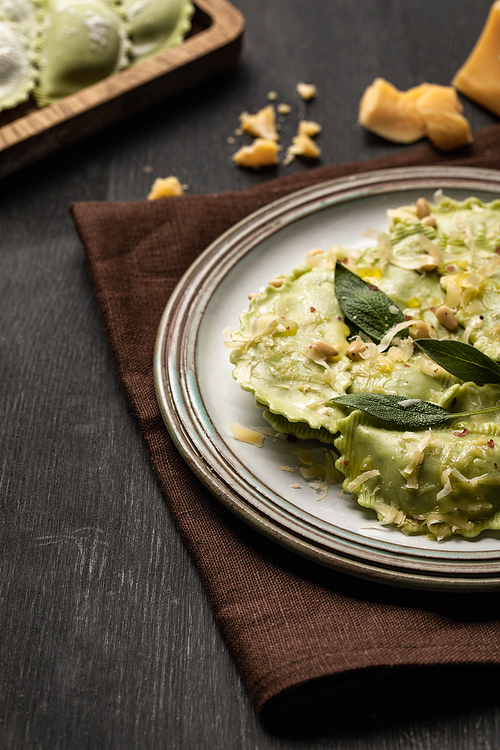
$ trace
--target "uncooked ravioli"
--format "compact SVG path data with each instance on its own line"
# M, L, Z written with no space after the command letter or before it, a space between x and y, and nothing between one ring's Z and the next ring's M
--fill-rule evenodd
M21 32L20 24L10 20L0 20L0 110L14 107L27 100L34 86L35 76L35 69L33 64L32 51L29 41Z
M191 18L194 11L194 7L190 0L124 0L123 7L129 27L129 34L132 44L132 58L134 63L141 62L169 49L181 43L191 24Z
M42 11L44 19L38 64L40 68L39 80L35 93L36 102L42 106L58 100L100 80L124 67L128 64L127 51L129 45L122 16L117 5L106 0L45 0Z

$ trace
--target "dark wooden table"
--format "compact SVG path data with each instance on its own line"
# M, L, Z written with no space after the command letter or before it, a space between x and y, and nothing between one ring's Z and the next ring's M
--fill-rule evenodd
M175 174L194 193L230 191L308 168L304 161L263 172L242 171L230 161L236 146L227 143L242 111L264 107L268 90L276 89L280 100L296 104L295 85L300 79L318 85L317 99L296 107L284 125L283 136L292 137L299 113L321 122L321 164L338 163L395 153L402 148L367 134L357 124L357 108L362 91L378 75L405 89L426 80L447 85L477 40L491 0L234 0L246 19L244 49L239 64L227 73L9 177L0 182L0 537L0 748L11 750L187 748L298 749L497 748L498 709L492 706L405 721L391 716L389 695L386 717L367 730L355 726L323 738L292 740L270 734L258 721L231 657L214 622L199 577L180 540L155 480L137 425L116 376L82 249L67 211L70 201L145 199L154 177ZM494 115L463 99L473 130L496 122Z

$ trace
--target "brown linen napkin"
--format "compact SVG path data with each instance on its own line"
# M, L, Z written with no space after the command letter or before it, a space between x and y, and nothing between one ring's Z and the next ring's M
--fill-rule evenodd
M500 597L496 595L439 594L398 589L332 572L282 549L235 518L208 493L177 453L164 426L155 396L152 371L155 336L164 307L179 278L201 251L229 227L263 205L299 189L321 181L380 168L441 164L500 168L500 125L476 133L474 145L454 154L441 155L428 145L369 162L329 166L266 182L259 186L234 193L189 196L150 202L72 204L71 212L87 254L94 285L118 371L141 427L158 478L170 510L198 568L216 617L260 716L294 733L308 717L318 723L326 706L339 726L347 715L355 721L378 710L393 716L398 700L406 712L419 702L422 672L414 667L428 665L443 681L443 665L456 665L448 690L476 677L470 665L500 665ZM390 697L380 686L391 686Z

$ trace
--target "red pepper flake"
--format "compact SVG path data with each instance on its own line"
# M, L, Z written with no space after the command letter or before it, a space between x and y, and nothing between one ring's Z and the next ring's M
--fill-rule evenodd
M498 467L497 463L494 463L494 467L497 468L498 468Z
M451 273L455 271L455 267L453 265L449 265L451 266L448 266L446 270L447 270L447 272Z
M436 309L435 307L431 307L429 308L431 312L435 313Z
M460 432L454 432L453 435L457 437L465 437L468 433L468 429L465 429L465 428Z
M378 287L376 285L370 284L369 283L368 288L373 291L379 290L378 289Z
M310 312L313 313L316 311L316 308L311 306L310 308Z
M342 320L342 316L337 316L337 320L341 321Z
M412 319L412 316L408 315L406 315L404 316L406 321L408 321Z
M341 263L344 264L348 264L348 259L349 261L348 257L344 257L346 258L342 259Z
M348 466L349 464L349 460L344 460L344 462L343 462L345 466Z
M495 249L495 253L500 255L500 246Z
M436 373L439 371L438 368L437 368L432 371Z
M292 433L287 433L286 435L286 439L291 442L295 442L297 439L296 435Z
M488 444L488 447L493 448L495 447L495 443L494 443L493 439L490 439L487 444Z

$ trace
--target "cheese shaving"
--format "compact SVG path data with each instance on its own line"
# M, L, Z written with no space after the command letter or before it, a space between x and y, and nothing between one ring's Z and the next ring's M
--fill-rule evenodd
M233 422L228 425L234 437L238 440L245 443L251 444L257 447L262 447L264 440L264 435L261 433L249 428L244 427L237 423Z
M352 492L359 486L370 479L380 475L380 470L374 469L362 473L347 485L347 491Z
M378 345L378 351L381 352L385 351L389 346L392 340L396 334L405 329L416 323L418 321L411 319L406 321L396 324L389 329L383 337Z

